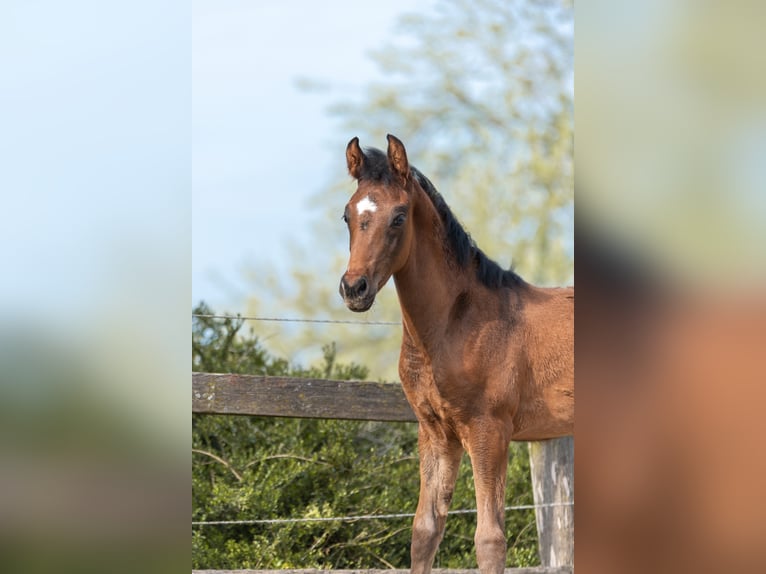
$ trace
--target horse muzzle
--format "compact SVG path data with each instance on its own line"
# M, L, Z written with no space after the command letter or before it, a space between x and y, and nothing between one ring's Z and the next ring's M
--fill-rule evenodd
M339 292L348 308L355 312L362 312L366 311L373 305L377 290L372 282L365 275L355 276L347 273L341 278Z

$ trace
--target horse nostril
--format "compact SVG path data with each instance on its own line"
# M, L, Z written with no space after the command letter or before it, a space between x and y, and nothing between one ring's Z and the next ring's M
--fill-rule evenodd
M341 278L339 290L341 295L344 299L354 299L366 296L369 286L367 279L364 275L353 282L353 283L349 281L345 275Z

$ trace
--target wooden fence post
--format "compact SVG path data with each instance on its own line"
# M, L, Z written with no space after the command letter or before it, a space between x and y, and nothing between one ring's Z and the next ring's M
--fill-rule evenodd
M574 502L574 449L573 436L556 439L529 443L530 463L535 504ZM536 516L541 564L545 567L572 566L574 561L574 506L561 504L556 506L536 508Z

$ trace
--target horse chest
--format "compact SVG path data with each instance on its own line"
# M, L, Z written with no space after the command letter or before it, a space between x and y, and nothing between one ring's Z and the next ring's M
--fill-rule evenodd
M426 423L446 423L454 427L460 426L470 411L480 389L464 378L464 373L448 363L434 363L420 359L408 363L405 359L400 365L400 373L405 394L419 420Z

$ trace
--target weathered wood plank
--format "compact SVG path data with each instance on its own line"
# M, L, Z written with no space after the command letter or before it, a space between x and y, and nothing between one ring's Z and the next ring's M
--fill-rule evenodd
M536 504L556 503L566 503L574 500L574 451L573 436L550 440L529 443L530 462L534 500ZM572 565L574 560L574 507L566 505L535 508L536 520L538 532L540 562L545 566L552 567Z
M358 381L348 381L228 374L192 373L192 411L196 413L253 415L291 417L416 422L415 417L399 384Z
M409 574L411 570L398 569L376 570L372 569L368 570L359 569L341 570L297 569L286 569L282 570L192 570L192 574ZM573 574L573 567L543 567L509 568L505 569L505 574ZM440 569L436 568L431 571L435 574L479 574L479 569Z

